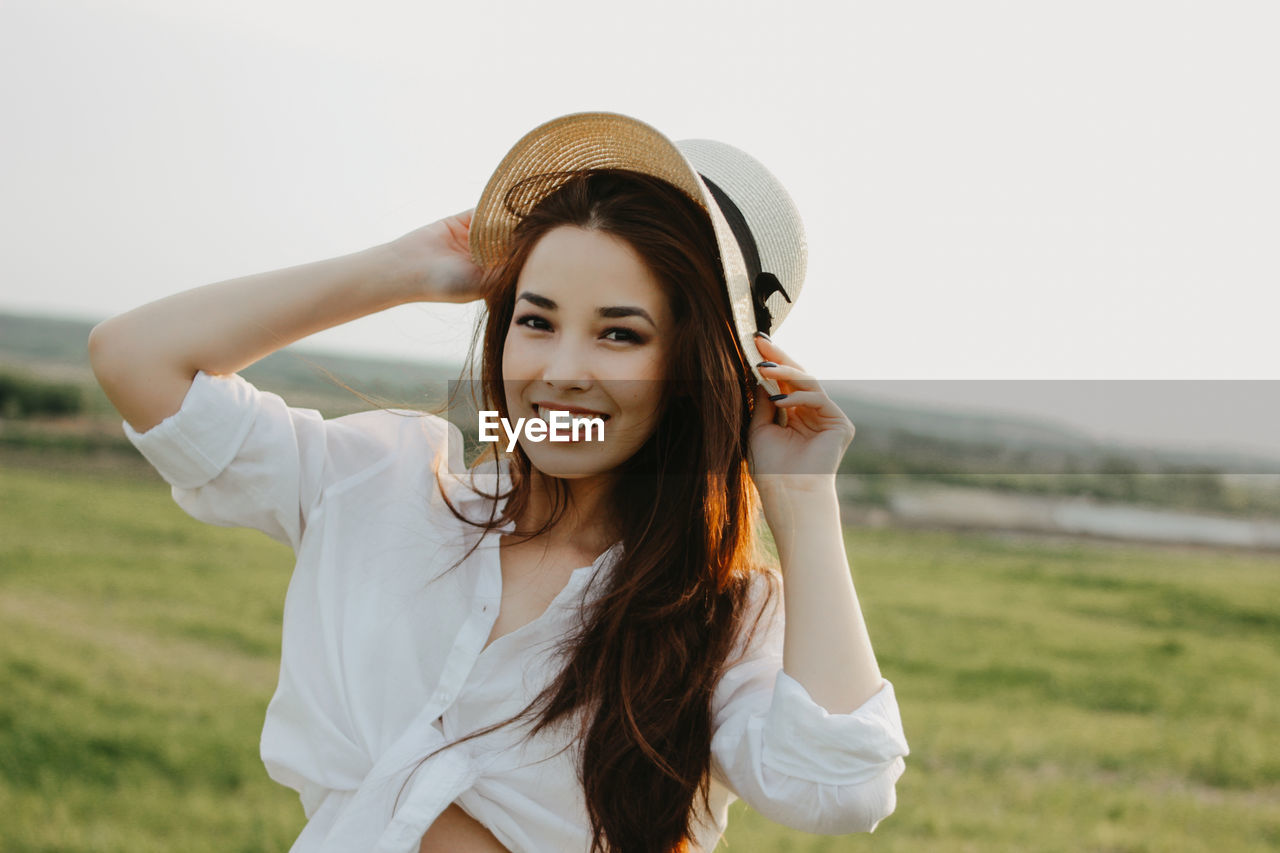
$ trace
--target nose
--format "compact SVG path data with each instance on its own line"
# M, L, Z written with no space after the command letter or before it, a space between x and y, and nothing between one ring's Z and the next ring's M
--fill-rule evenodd
M568 336L561 336L551 347L542 366L541 379L549 385L561 389L588 389L594 384L594 372L592 366L592 359L587 342L577 340Z

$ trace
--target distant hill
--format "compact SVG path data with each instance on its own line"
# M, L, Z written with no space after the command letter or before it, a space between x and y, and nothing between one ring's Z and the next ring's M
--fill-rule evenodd
M462 367L457 365L341 355L296 345L283 348L239 372L260 388L282 394L291 404L319 409L329 417L369 408L368 404L331 381L318 367L331 372L338 380L393 407L421 407L444 397L449 380L457 380ZM115 414L95 382L87 353L87 338L96 322L0 313L0 367L19 368L46 379L85 383L91 399L91 412Z
M877 453L896 449L913 453L925 459L940 457L956 462L964 460L963 470L1003 473L1015 472L1078 473L1102 470L1146 472L1211 472L1227 474L1280 474L1280 459L1246 452L1144 447L1122 442L1104 442L1068 425L1034 417L956 412L948 409L886 402L859 395L833 394L833 398L854 421L858 430L854 448Z
M1137 474L1178 472L1224 474L1280 473L1280 461L1246 453L1157 450L1096 441L1079 430L1041 418L960 412L844 394L834 398L856 423L858 432L844 466L851 472L902 473L947 479L978 475L1013 475L1085 473L1132 476ZM328 417L365 409L370 405L324 376L323 370L390 407L423 407L439 403L461 371L461 365L338 355L296 345L285 348L244 369L240 373L260 388L281 394L294 405L316 408ZM91 375L86 341L95 321L28 316L0 313L0 367L21 369L42 377L84 383L93 414L119 420Z

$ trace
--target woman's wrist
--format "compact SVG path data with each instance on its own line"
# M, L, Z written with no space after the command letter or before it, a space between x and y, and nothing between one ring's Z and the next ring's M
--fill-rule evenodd
M426 273L426 266L417 255L398 240L394 240L367 250L380 273L378 277L387 290L389 298L400 304L409 302L432 301L431 284Z
M441 220L404 235L377 248L384 253L392 270L395 283L401 289L402 301L420 301L454 303L467 303L480 297L479 286L482 272L473 263L467 243L466 218L460 215Z
M814 498L834 498L837 494L835 476L814 474L777 475L757 476L753 478L763 503L791 500L795 498L802 500L810 500Z
M764 517L772 533L780 558L789 551L796 541L830 525L839 531L840 525L839 502L833 479L827 485L821 482L822 478L811 475L801 475L792 480L777 482L770 480L758 485Z

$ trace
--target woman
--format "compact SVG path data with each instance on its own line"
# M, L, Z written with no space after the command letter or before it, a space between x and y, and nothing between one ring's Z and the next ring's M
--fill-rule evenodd
M551 121L522 138L493 176L477 208L358 254L181 293L104 322L90 338L95 373L125 420L125 432L171 484L176 502L201 521L257 527L294 548L299 558L286 599L280 683L263 725L262 756L272 778L299 791L309 820L294 851L712 850L736 795L773 820L811 832L869 831L890 812L907 749L891 686L877 669L844 554L833 476L854 428L813 379L767 337L799 294L804 269L803 234L788 196L763 167L734 148L702 140L675 144L634 118L594 112ZM379 409L328 421L254 388L234 372L306 334L406 301L466 301L479 296L486 302L481 374L485 405L511 424L579 415L604 422L600 441L538 442L533 430L520 430L471 471L462 468L460 434L440 418ZM754 540L760 510L776 542L781 570L769 569Z

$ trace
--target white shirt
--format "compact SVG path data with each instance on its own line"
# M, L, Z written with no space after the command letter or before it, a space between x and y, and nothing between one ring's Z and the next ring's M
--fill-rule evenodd
M308 822L290 853L416 853L421 837L437 816L454 800L514 853L589 851L589 828L570 732L562 726L524 741L515 725L443 752L409 773L434 747L521 711L558 671L549 647L577 622L582 601L600 588L621 543L577 571L541 617L483 647L497 618L502 589L497 532L486 534L454 517L444 505L434 474L441 472L450 499L472 518L488 517L488 502L464 483L461 433L441 417L398 410L374 410L326 420L315 410L288 407L280 396L260 391L240 376L199 373L177 412L142 435L123 422L125 434L171 485L174 499L189 515L211 524L253 527L294 548L297 559L284 603L281 674L262 729L261 755L270 778L299 792ZM828 714L782 668L782 608L776 606L750 646L740 643L713 695L712 822L699 827L701 850L712 851L725 827L729 803L740 796L765 817L803 831L830 834L872 830L895 807L895 787L908 751L891 683L850 714ZM474 481L488 490L507 487L506 462L477 467ZM446 570L478 537L482 545L452 572Z

